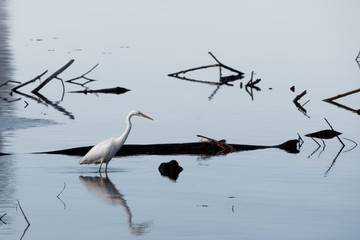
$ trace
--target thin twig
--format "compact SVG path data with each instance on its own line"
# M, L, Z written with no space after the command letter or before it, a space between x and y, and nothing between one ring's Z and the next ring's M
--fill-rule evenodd
M336 99L344 97L355 93L360 92L360 88L358 89L357 89L341 94L340 94L336 96L325 99L323 101L327 102L331 102Z
M325 120L333 131L335 131L331 125L326 118L324 118ZM336 136L337 138L344 147L345 145L338 136Z
M9 80L4 83L0 85L0 87L1 87L8 84L9 83L14 83L21 84L21 82L10 80Z
M0 220L3 224L7 224L6 223L3 219L3 216L4 218L7 214L8 213L4 213L1 217L0 215Z
M17 200L18 204L19 207L25 219L28 224L29 226L30 224L30 223L27 218L20 204L19 200Z
M87 83L94 81L96 81L95 79L91 79L86 77L85 76L95 69L99 64L97 64L88 71L80 76L66 81L66 82L82 86L84 87ZM86 82L81 84L82 83L73 82L76 80L80 79L83 78L87 80Z
M237 70L227 66L222 63L218 60L217 59L211 52L207 52L215 59L215 61L224 68L237 73L241 75L245 74Z
M42 76L46 74L49 71L47 70L45 71L41 74L30 80L17 86L12 89L12 91L17 92L17 88L18 89L27 85L37 80L40 80Z
M332 168L336 162L336 161L343 149L344 149L345 145L343 145L333 160L331 164L327 170L324 175L324 177L327 177L327 175Z

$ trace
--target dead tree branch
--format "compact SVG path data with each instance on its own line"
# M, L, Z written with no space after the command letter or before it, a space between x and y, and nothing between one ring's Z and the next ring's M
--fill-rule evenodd
M85 73L78 77L68 80L66 80L66 82L82 86L84 87L87 84L93 81L97 81L95 79L91 79L85 76L88 74L96 68L99 64L96 64L95 66ZM78 83L74 81L82 78L86 80L88 80L84 83Z
M53 79L55 78L61 80L58 76L60 74L70 66L74 61L74 59L71 59L70 61L61 68L55 72L50 76L42 83L37 87L33 90L32 89L32 93L37 93L47 84Z

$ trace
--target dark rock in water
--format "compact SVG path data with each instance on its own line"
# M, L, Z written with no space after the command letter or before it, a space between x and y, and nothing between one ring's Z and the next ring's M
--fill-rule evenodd
M178 163L176 160L172 160L166 163L165 162L160 164L160 165L158 168L159 171L162 176L165 176L171 179L172 180L176 181L180 173L183 169Z
M305 136L314 138L325 139L330 139L339 135L343 133L338 132L333 130L328 129L326 130L322 130L317 132L306 134Z

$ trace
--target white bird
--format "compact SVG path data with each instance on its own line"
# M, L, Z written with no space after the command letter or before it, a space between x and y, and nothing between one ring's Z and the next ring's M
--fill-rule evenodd
M110 161L115 155L118 151L123 145L127 138L130 132L132 125L130 120L132 116L139 116L147 118L153 121L153 119L147 116L141 112L137 110L133 110L127 115L126 119L127 127L123 134L117 138L113 137L105 140L99 143L92 147L86 155L80 160L79 164L100 164L99 171L101 174L101 168L103 163L107 164L105 168L105 173L107 173L107 168Z

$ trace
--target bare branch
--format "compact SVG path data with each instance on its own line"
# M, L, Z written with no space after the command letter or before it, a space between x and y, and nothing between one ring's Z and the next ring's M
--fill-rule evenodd
M32 93L38 93L39 91L40 90L53 79L55 78L70 66L74 61L74 59L71 59L70 61L61 68L55 72L50 76L41 84L36 88L33 91L32 89Z

